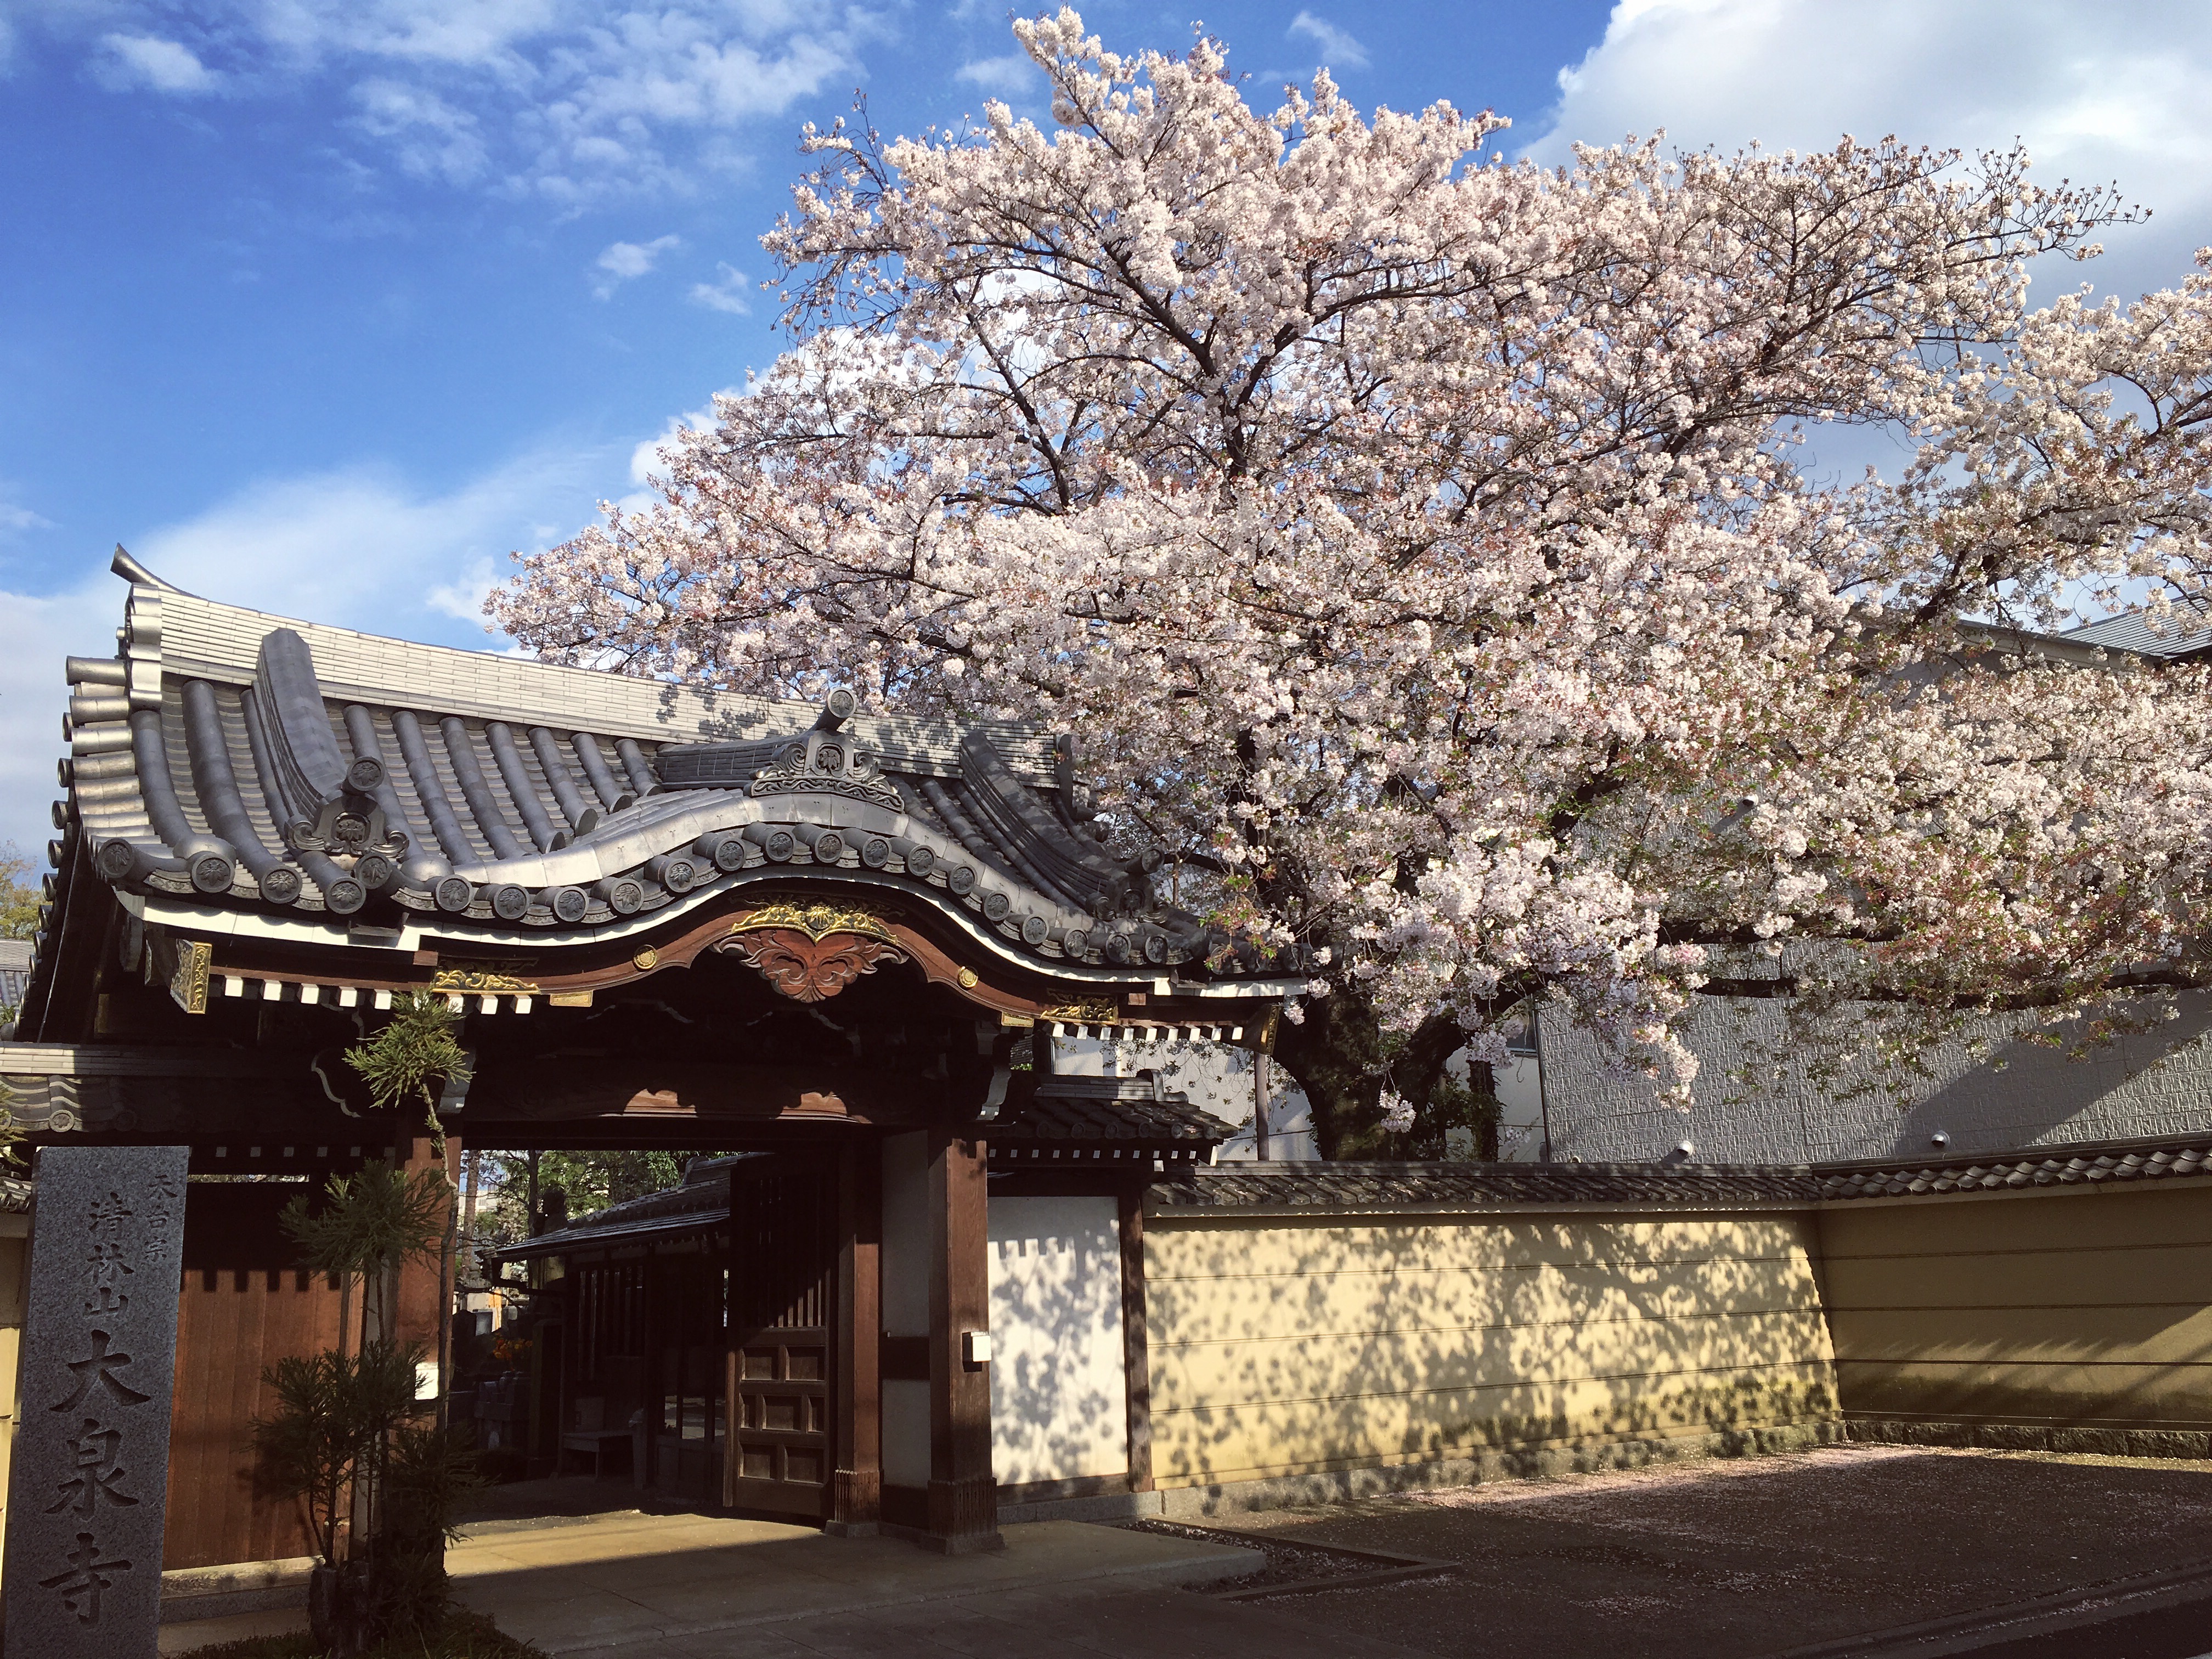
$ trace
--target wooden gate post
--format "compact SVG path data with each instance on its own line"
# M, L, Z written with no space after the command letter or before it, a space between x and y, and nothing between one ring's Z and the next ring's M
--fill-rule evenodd
M838 1324L836 1334L836 1461L831 1516L824 1530L841 1535L872 1535L879 1528L882 1500L879 1340L880 1334L881 1150L878 1142L848 1137L840 1153L837 1173Z
M930 1318L931 1477L927 1494L927 1532L920 1542L951 1555L1003 1548L996 1524L996 1491L992 1466L991 1385L988 1367L988 1284L986 1146L983 1141L940 1129L931 1132L928 1181L931 1245Z

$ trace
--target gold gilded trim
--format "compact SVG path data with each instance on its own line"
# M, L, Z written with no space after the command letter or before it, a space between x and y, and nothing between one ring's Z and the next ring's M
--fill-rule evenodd
M974 989L980 982L980 977L972 968L963 967L957 971L957 981L961 989Z
M428 988L438 993L537 994L541 991L538 982L500 970L495 965L462 962L441 966L434 973Z
M1121 1012L1114 1002L1101 998L1073 1001L1039 1008L1037 1019L1074 1024L1109 1024L1121 1023Z
M179 945L178 961L168 987L172 998L187 1014L200 1015L206 1012L210 981L212 949L211 943L204 940L185 940Z
M769 904L733 919L728 930L732 935L772 929L791 929L805 933L812 942L818 944L830 933L848 933L896 945L897 938L882 921L869 913L855 909L842 909L825 904L778 903Z

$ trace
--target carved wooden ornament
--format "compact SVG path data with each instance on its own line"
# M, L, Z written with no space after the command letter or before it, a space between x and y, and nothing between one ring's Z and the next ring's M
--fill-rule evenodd
M828 933L817 939L802 928L767 928L734 935L719 948L737 951L744 960L760 971L776 991L803 1002L819 1002L838 994L862 975L874 973L883 963L902 963L908 959L905 951L885 940L848 933Z

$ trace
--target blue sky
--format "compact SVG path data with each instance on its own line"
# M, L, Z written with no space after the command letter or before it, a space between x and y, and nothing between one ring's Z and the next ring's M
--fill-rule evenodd
M832 119L864 88L877 125L897 132L955 119L995 95L1041 116L1038 77L1016 53L1002 6L906 0L0 0L0 836L39 845L58 745L61 653L106 649L120 588L101 573L117 541L186 588L299 616L459 644L487 644L476 605L511 552L557 542L637 484L641 447L779 349L758 238L783 205L800 123ZM1261 97L1326 61L1360 105L1492 106L1516 122L1510 142L1542 156L1662 125L1681 143L1814 144L1892 131L1938 143L2001 144L2021 134L2052 173L2113 179L2157 210L2150 226L2117 239L2101 280L2130 292L2176 281L2212 231L2212 7L2004 0L1669 0L1279 5L1246 3L1202 10ZM1118 49L1186 45L1193 11L1134 3L1087 7L1085 21Z

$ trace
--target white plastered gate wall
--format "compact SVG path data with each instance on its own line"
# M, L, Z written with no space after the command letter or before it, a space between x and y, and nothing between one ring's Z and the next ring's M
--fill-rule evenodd
M1110 1196L993 1197L988 1207L992 1408L994 1477L1002 1487L1123 1474L1129 1465L1117 1201Z

